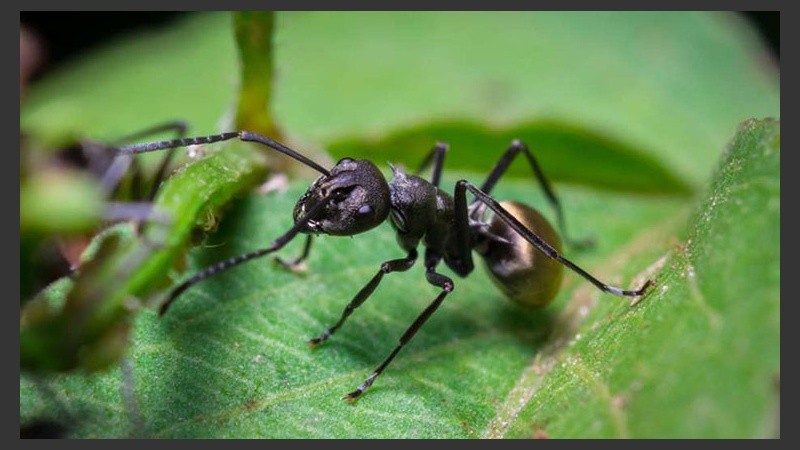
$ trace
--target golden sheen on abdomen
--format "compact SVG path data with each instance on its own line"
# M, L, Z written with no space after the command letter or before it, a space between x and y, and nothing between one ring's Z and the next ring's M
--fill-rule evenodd
M495 242L489 244L483 259L492 280L509 299L522 306L530 308L544 307L552 301L560 288L563 275L563 266L558 262L548 257L509 227L495 215L491 220L489 231L508 240L510 244ZM500 204L504 208L526 227L531 230L561 253L561 239L547 220L538 212L525 204L509 201Z

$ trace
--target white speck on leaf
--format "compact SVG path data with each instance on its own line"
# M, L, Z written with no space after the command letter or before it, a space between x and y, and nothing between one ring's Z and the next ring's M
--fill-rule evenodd
M201 145L191 145L187 147L187 157L194 159L198 159L204 157L205 155L204 147Z

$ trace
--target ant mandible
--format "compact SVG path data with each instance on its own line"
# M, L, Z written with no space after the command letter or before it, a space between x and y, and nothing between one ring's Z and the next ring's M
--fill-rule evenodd
M648 281L638 290L627 290L605 284L561 255L561 243L557 233L542 215L530 206L517 202L498 203L489 195L518 153L526 156L549 202L556 212L560 230L567 240L561 207L532 152L519 140L514 140L479 189L465 179L457 181L453 196L438 188L447 146L439 142L423 161L419 173L433 163L431 182L393 167L393 179L389 183L376 165L367 160L341 159L330 171L288 147L259 134L243 131L201 137L132 145L120 148L120 154L133 154L236 139L262 144L295 159L321 173L297 202L293 212L294 225L268 247L219 262L202 270L173 289L159 309L162 316L180 294L202 280L243 263L279 250L300 233L308 234L302 255L290 263L280 260L285 267L296 267L307 258L314 234L350 236L370 230L388 219L397 234L397 240L406 257L383 262L378 271L347 305L336 323L309 342L312 347L330 338L353 312L369 298L386 273L409 271L418 258L417 248L421 241L425 249L424 260L426 280L442 290L400 337L398 345L358 388L346 395L343 399L356 400L372 384L454 289L454 281L436 270L441 261L462 278L474 270L472 250L481 255L494 282L512 300L527 307L543 307L553 300L560 286L564 266L568 267L603 291L617 296L636 297L643 295L652 282ZM475 197L471 204L466 201L468 190Z

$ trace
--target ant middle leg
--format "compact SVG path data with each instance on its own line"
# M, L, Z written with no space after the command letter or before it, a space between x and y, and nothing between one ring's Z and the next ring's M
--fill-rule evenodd
M517 155L523 153L532 169L538 182L548 201L555 212L559 229L565 243L571 247L578 249L590 247L594 245L592 238L577 240L572 239L567 232L563 211L560 202L537 160L526 144L516 138L511 144L487 177L479 189L489 195L496 184L505 173Z
M426 251L425 263L426 267L426 278L429 283L442 289L438 296L429 305L415 320L408 328L400 338L398 344L386 358L357 389L347 394L343 399L353 401L361 395L373 384L375 380L386 368L393 360L402 348L410 341L423 325L439 307L447 296L455 288L452 279L440 273L436 272L436 267L441 260L440 256L432 254L430 251Z
M416 261L418 254L416 249L412 249L409 253L406 258L392 260L382 263L380 269L373 277L356 295L348 304L343 311L339 320L332 326L318 336L308 341L309 345L315 346L323 342L332 336L343 324L356 308L362 305L376 289L385 274L396 272L403 272L408 270L413 266Z

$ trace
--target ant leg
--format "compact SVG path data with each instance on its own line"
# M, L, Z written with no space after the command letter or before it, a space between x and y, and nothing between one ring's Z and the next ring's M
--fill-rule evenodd
M163 248L169 231L168 227L172 225L173 221L171 215L166 211L159 208L151 202L115 202L107 202L102 214L103 219L108 222L123 221L132 221L134 225L134 229L144 245L152 250L157 250ZM153 233L157 233L154 238L142 232L141 224L146 221L152 226Z
M175 149L170 149L163 158L158 168L154 177L150 192L147 197L147 200L152 201L155 197L162 182L165 177L168 168L175 154ZM184 138L187 131L187 124L182 121L177 121L165 125L161 128L165 130L173 129L175 130L178 138ZM150 135L155 130L148 130ZM156 129L156 132L160 132L162 129Z
M131 178L130 191L134 199L135 198L144 198L143 189L144 191L145 186L142 167L140 160L136 158L132 158L130 166Z
M515 139L511 144L487 177L480 189L486 194L490 194L495 185L504 174L518 153L524 153L529 163L533 170L541 188L545 194L549 203L556 213L559 229L566 244L577 249L589 247L594 245L593 239L574 240L568 235L562 207L549 182L536 159L525 143Z
M474 270L474 262L472 256L473 240L469 216L469 207L467 206L466 195L454 195L454 224L456 255L449 255L446 251L446 262L448 266L461 276L465 277ZM458 185L456 188L456 194L458 194Z
M112 202L105 203L105 207L102 213L102 218L107 221L131 220L136 221L143 221L147 220L166 225L171 224L171 219L168 214L164 211L154 207L153 203L143 202Z
M282 248L296 236L303 228L307 226L308 222L314 219L322 212L329 202L337 198L340 194L335 192L325 197L312 207L310 211L296 221L294 225L284 234L276 239L271 246L221 261L205 268L173 289L169 294L167 298L161 306L159 311L159 315L163 316L167 311L171 304L187 289L197 283L207 278L243 263L274 252Z
M291 261L287 261L279 257L276 257L275 260L280 266L287 270L294 272L302 272L306 270L305 264L304 263L308 256L310 252L311 245L313 240L313 235L309 234L307 238L301 255L295 259Z
M384 275L393 272L403 272L408 270L415 264L417 257L417 251L414 249L409 252L406 258L392 260L382 263L380 269L373 277L356 295L348 304L343 311L339 320L332 326L318 336L308 341L310 346L315 346L325 341L337 331L356 308L362 305L376 289Z
M431 183L438 188L442 172L445 155L449 147L446 143L439 142L432 148L423 161L415 174L418 175L429 167L432 161L434 166L431 178Z
M548 257L554 259L580 275L604 292L619 296L636 297L643 295L652 284L652 280L648 280L639 290L626 290L603 283L575 264L562 256L550 245L535 233L522 224L487 194L464 179L457 182L454 195L456 199L465 197L467 189L476 197L476 201L480 201L490 208L495 214L522 237Z
M396 356L403 347L412 339L417 332L428 319L438 308L449 293L453 291L454 287L454 283L450 278L435 271L436 266L442 258L437 256L433 256L426 252L426 278L429 283L442 289L440 293L426 309L419 315L408 329L404 333L401 337L398 344L389 355L372 373L357 389L347 394L344 399L352 401L358 398L367 389L373 384L375 380L386 368Z
M117 153L114 158L111 164L105 172L102 178L102 185L105 191L110 193L117 185L132 164L138 177L140 171L138 163L129 156ZM144 137L167 131L175 131L180 138L185 135L187 128L187 124L182 121L174 121L155 126L135 133L116 140L109 146L103 146L108 151L117 151L117 147L123 143ZM155 185L147 199L151 201L154 197L158 185L167 167L173 156L174 152L170 151L163 159L155 180Z
M122 178L133 163L134 159L132 155L124 154L119 154L113 159L111 164L104 173L100 182L102 191L108 196L112 195L112 194L119 184Z

